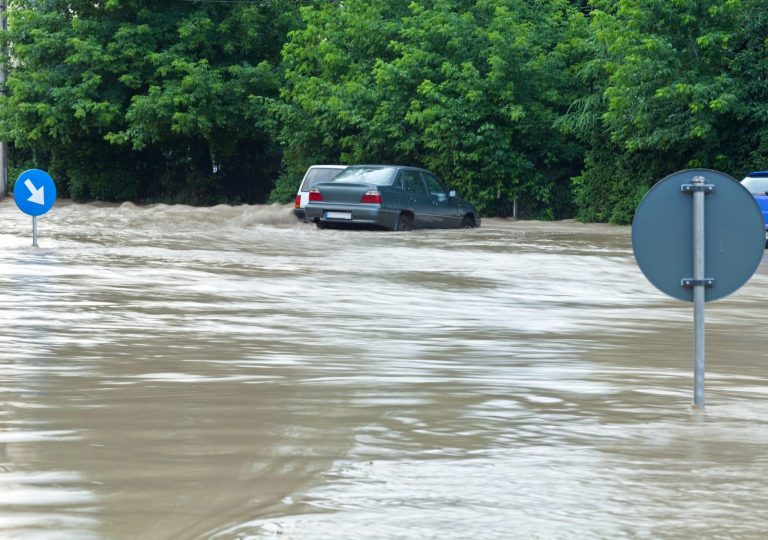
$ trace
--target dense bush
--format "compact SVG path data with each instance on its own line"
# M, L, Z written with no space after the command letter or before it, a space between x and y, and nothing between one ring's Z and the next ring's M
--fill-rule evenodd
M298 6L293 3L209 3L109 0L105 2L48 0L15 0L10 2L8 39L12 61L7 94L0 99L0 135L13 142L14 148L35 154L39 166L49 168L63 184L63 192L81 200L179 200L204 203L224 199L265 200L281 161L266 103L278 96L280 51L290 29L299 23Z
M0 97L0 136L12 142L12 166L30 163L49 169L63 184L62 192L80 200L184 201L190 203L292 201L300 178L310 164L371 162L420 165L430 168L489 215L510 215L516 200L522 216L548 219L574 216L587 221L629 222L640 199L657 180L686 167L711 167L741 178L748 170L768 168L768 4L763 0L539 0L530 3L517 0L288 0L281 2L159 2L151 0L11 0L9 12L10 75L6 95Z

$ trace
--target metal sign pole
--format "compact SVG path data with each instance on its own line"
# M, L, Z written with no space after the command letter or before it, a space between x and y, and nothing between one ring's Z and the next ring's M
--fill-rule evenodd
M693 199L693 269L694 335L694 408L703 411L705 407L704 378L705 372L705 272L705 193L703 189L705 178L701 176L695 176L692 180L695 190L692 195Z
M38 246L37 235L37 216L32 216L33 230L33 242L32 246L35 247L40 247Z
M661 291L676 299L694 303L694 401L691 408L704 412L705 404L705 303L725 297L738 289L755 273L765 255L766 235L765 223L760 208L751 193L732 177L711 169L689 169L672 174L655 184L643 199L636 211L632 227L632 246L638 265L649 281Z

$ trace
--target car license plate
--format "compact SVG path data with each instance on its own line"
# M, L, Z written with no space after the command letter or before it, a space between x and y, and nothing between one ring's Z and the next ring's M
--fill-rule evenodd
M352 216L350 212L326 211L326 218L331 219L342 219L351 220Z

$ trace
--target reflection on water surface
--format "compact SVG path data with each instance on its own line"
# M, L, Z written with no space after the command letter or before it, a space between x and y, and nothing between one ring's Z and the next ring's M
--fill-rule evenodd
M321 231L295 221L287 207L213 207L59 204L39 221L40 249L31 248L31 221L8 200L0 203L0 316L0 536L11 538L458 538L684 538L699 537L762 538L767 527L768 409L764 293L768 285L765 264L745 287L727 299L707 305L707 415L692 414L692 327L690 306L668 299L646 282L633 262L628 227L484 220L483 229L398 233Z

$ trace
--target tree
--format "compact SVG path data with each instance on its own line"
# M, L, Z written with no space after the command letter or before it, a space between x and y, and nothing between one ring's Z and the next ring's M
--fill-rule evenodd
M278 181L272 200L286 201L295 195L301 175L311 164L365 161L397 163L408 158L391 154L392 146L384 133L377 133L375 116L382 94L372 72L377 63L392 59L395 55L389 45L397 39L402 16L407 12L408 0L349 0L339 4L327 3L301 9L302 26L290 33L283 51L282 65L284 77L280 101L273 103L272 111L280 130L280 141L283 146L284 173Z
M567 213L570 196L557 197L558 190L568 190L570 176L580 165L579 148L555 130L553 123L575 97L567 66L571 50L563 44L563 36L586 26L583 17L565 1L553 0L531 3L492 0L437 0L415 3L350 0L341 4L303 10L305 29L292 33L283 53L286 81L278 114L283 126L286 166L302 172L312 161L383 162L424 165L462 191L487 214L508 213L511 199L520 196L531 214L552 217Z
M740 172L746 174L752 170L768 168L768 4L761 0L744 1L740 26L741 30L736 35L732 45L735 55L732 63L734 76L739 82L739 87L742 93L746 111L744 120L738 128L736 135L737 145L747 153L740 157Z
M693 167L709 167L737 174L743 170L749 148L765 134L765 117L760 116L765 97L765 6L757 1L592 0L591 33L584 43L591 51L580 70L582 79L591 91L575 101L568 116L560 123L564 128L580 137L588 146L585 171L575 179L575 192L580 219L629 223L639 201L654 182L678 170Z
M272 125L266 114L266 102L277 97L280 81L277 67L281 47L288 30L298 21L296 3L273 4L162 2L151 0L109 0L105 2L44 0L15 0L9 13L9 36L13 69L9 78L7 95L0 102L0 132L19 148L31 151L36 161L49 167L74 198L113 200L169 199L202 202L218 199L257 201L266 198L279 165L279 151L271 136Z

